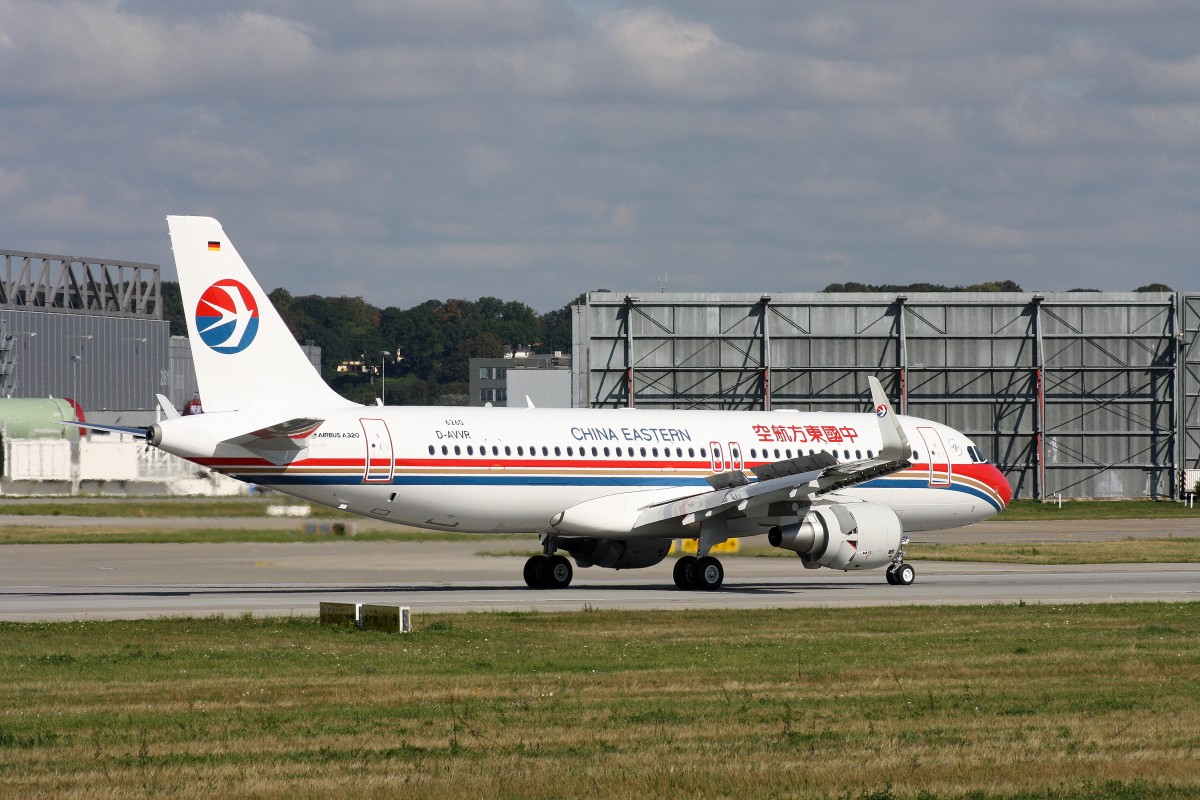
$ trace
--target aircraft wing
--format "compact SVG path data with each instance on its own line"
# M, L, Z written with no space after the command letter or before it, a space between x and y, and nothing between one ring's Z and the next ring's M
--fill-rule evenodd
M911 447L877 379L869 377L876 414L878 418L883 447L876 457L841 464L831 455L823 453L770 463L751 468L758 480L752 484L741 471L722 473L708 478L713 489L644 508L638 517L633 530L673 520L682 525L689 525L720 517L768 517L771 504L779 502L807 502L821 495L856 485L907 468L910 464Z

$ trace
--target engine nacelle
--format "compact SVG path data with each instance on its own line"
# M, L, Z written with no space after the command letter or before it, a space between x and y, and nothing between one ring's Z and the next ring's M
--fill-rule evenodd
M556 545L570 553L580 567L597 566L616 569L630 569L650 567L660 563L668 554L672 543L672 539L639 539L623 540L592 538L556 537Z
M868 569L883 566L891 562L900 546L903 530L898 517L891 508L876 504L862 503L813 507L800 523L772 528L767 537L772 546L795 551L809 568L826 567L838 570Z

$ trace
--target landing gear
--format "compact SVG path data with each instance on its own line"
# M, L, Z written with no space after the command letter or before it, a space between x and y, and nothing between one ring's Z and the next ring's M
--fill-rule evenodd
M695 588L694 568L697 560L694 556L681 556L676 562L673 571L674 582L678 588L686 590Z
M723 581L724 573L723 567L718 559L709 556L698 558L692 572L696 580L696 587L703 590L715 590L720 587Z
M691 556L683 556L677 560L673 570L674 582L678 588L686 590L714 590L720 587L723 581L724 573L723 567L719 560L710 556L698 558Z
M905 557L904 547L911 541L907 535L903 535L891 565L887 569L885 575L887 582L891 585L911 585L915 580L915 569L904 561Z
M888 567L885 575L888 583L892 585L901 585L905 586L910 585L915 581L915 569L911 564L905 563L898 563Z
M569 559L555 553L556 548L552 537L546 536L543 540L544 554L534 556L528 559L523 570L523 577L528 587L538 589L566 589L573 579L573 569Z

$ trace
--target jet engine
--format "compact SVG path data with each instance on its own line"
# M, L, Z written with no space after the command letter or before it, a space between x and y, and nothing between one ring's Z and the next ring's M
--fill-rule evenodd
M650 567L660 563L667 555L672 544L672 539L643 539L621 540L584 537L556 537L556 543L558 547L567 551L580 567L597 566L616 569L630 569Z
M876 504L863 503L859 504L839 504L813 507L798 523L773 527L767 535L771 545L796 552L808 568L827 567L838 570L868 569L883 566L891 562L900 546L903 532L900 520L891 508Z

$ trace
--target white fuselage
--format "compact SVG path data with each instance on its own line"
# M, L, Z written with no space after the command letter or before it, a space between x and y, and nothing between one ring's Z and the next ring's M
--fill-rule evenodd
M645 493L646 504L707 490L706 476L743 469L751 479L750 467L823 451L843 462L872 458L883 446L875 415L845 413L527 409L440 407L354 407L323 412L324 421L299 451L281 451L277 459L223 441L222 431L244 431L282 418L278 406L262 414L238 411L161 421L161 448L223 473L305 499L392 522L426 528L480 533L553 532L551 521L563 510L594 498L626 492ZM1012 495L1006 480L965 435L942 424L911 417L899 418L913 450L910 468L825 496L826 501L869 502L893 508L906 531L952 528L986 519L1002 510ZM612 531L614 539L629 533Z

